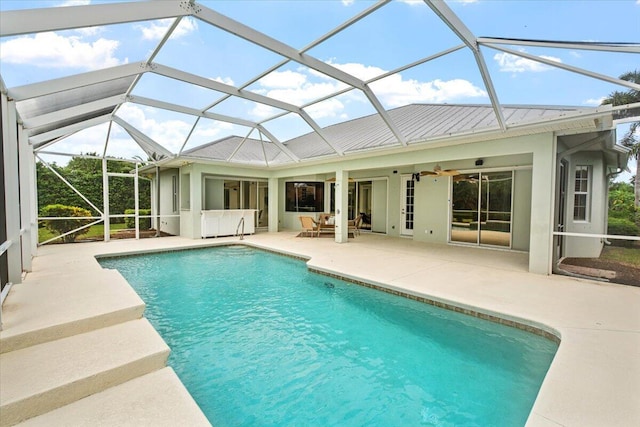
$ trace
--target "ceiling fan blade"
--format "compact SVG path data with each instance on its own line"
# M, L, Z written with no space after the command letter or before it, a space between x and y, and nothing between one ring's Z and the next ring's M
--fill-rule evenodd
M454 169L445 169L447 170L442 170L440 173L440 175L445 176L453 176L460 175L460 172Z
M420 174L422 176L437 176L438 174L437 172L429 171L421 171Z

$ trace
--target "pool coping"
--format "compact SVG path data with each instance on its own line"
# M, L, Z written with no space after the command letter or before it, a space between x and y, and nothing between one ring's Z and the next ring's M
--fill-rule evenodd
M60 271L72 264L99 274L102 270L96 258L239 244L305 260L309 268L323 274L334 274L340 278L380 287L382 291L402 293L409 298L420 298L459 309L495 320L533 328L561 341L527 421L526 427L571 426L640 425L640 407L634 400L640 393L640 365L640 314L636 308L640 305L640 289L566 277L533 275L525 271L521 259L504 263L485 251L460 249L450 249L445 245L418 244L406 239L370 236L356 239L348 244L336 244L325 239L295 239L295 234L279 232L246 236L244 241L231 238L196 240L180 238L166 238L150 241L90 243L62 248L40 248L33 266L43 266L45 270ZM444 272L449 276L469 275L469 280L447 282L445 286L437 280ZM371 263L369 256L383 256L384 263ZM458 256L462 255L463 262L444 253L452 250ZM428 266L428 277L416 279L424 270ZM408 266L415 267L415 271L404 271ZM505 280L514 281L512 290ZM78 257L69 262L68 255ZM527 295L519 295L523 289Z

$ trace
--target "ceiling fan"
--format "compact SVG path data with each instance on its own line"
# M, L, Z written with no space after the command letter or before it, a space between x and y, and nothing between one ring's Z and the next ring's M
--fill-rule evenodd
M439 166L441 165L436 165L433 170L434 171L421 171L420 174L422 176L453 176L460 175L460 171L453 169L444 169L444 170Z

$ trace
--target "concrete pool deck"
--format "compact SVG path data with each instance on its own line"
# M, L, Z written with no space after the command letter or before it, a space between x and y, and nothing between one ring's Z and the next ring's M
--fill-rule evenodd
M176 237L47 246L41 247L23 284L13 286L3 308L0 341L0 404L10 412L0 411L0 425L10 425L32 416L24 425L89 425L96 420L103 420L102 425L177 425L188 420L189 425L207 425L208 423L166 362L167 347L141 316L145 306L117 272L101 269L94 256L239 243L309 258L310 268L385 287L552 332L562 340L527 422L527 426L640 426L640 288L558 276L533 275L527 272L528 254L448 245L430 245L406 239L364 233L345 244L336 244L331 238L296 238L297 231L249 235L241 242L236 238L193 240ZM71 383L84 384L84 394L72 392L65 379L65 374ZM15 374L16 370L34 369L27 362L40 366L28 375ZM47 394L77 396L67 399L41 398ZM85 365L73 359L73 353L80 353ZM85 348L95 347L99 355L91 355Z

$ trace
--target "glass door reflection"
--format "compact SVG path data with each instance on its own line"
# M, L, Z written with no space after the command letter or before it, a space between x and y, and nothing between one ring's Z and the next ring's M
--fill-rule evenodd
M462 174L453 177L451 224L451 241L478 244L478 231L477 226L479 218L478 213L479 174Z
M480 197L481 203L480 207L479 238L481 246L482 245L511 247L511 225L512 185L513 181L512 172L508 172L482 173Z
M453 177L451 217L451 241L465 243L490 246L511 247L512 199L513 171L497 172L463 174Z

